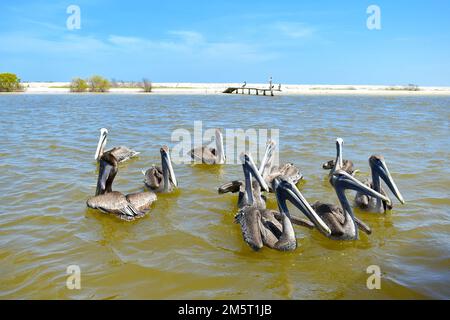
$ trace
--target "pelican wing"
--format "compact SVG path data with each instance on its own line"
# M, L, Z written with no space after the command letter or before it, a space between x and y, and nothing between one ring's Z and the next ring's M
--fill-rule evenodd
M112 192L92 197L87 200L87 206L93 209L97 209L103 212L117 215L122 218L126 220L134 220L134 217L138 214L138 210L129 203L127 199L121 192Z
M275 210L271 210L267 209L262 211L262 221L265 227L269 229L274 236L278 239L281 236L283 227L281 223L280 222L281 218L281 214Z
M125 146L118 146L120 147L116 147L108 151L115 157L119 163L122 162L126 161L133 157L137 156L139 153Z
M354 169L354 165L352 161L350 160L343 160L343 166L341 169L352 175L358 171ZM330 170L334 168L335 164L335 160L329 160L329 161L322 164L322 168L326 170Z
M291 163L287 163L282 166L278 167L278 170L280 174L287 177L291 179L291 181L295 184L297 184L299 180L300 180L304 177L303 176L298 168Z
M129 194L126 197L127 201L129 202L131 206L137 209L139 217L140 216L145 215L145 213L149 210L151 205L157 198L156 194L152 192L141 192L137 193Z
M235 218L236 223L240 223L242 233L244 240L253 250L257 251L263 247L263 242L261 234L260 227L261 214L259 210L253 207L247 207L239 211Z
M244 183L244 182L240 180L236 180L229 182L225 183L218 187L218 192L219 194L230 193L230 192L233 193L239 192L242 185L243 187Z
M344 235L345 233L343 226L344 226L346 219L343 210L339 206L331 204L324 203L317 201L311 206L316 212L319 216L332 231L332 235L338 237Z
M303 177L303 176L300 171L296 166L291 163L286 163L286 164L279 166L272 166L268 172L270 173L265 176L264 175L265 180L269 186L270 192L273 192L271 185L274 178L281 175L288 177L294 184L297 184Z
M278 242L281 235L281 234L277 237L267 225L260 219L259 221L258 219L258 226L260 231L261 237L263 244L270 248L275 248Z

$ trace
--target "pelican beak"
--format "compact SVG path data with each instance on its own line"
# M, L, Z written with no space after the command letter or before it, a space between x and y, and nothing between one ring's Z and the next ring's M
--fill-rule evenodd
M288 179L283 178L281 177L274 179L273 187L276 191L279 206L281 211L288 212L285 202L286 198L288 200L304 214L317 228L321 232L326 235L331 235L331 230L326 224L318 215L303 196L296 186Z
M245 153L241 155L241 160L258 182L260 184L262 191L269 191L269 187L256 166L250 154Z
M265 171L271 167L273 161L273 157L276 145L275 141L271 140L268 140L263 158L261 161L259 170L260 174L264 176L266 173Z
M99 160L100 157L106 143L107 135L108 134L108 130L104 128L103 127L100 131L100 135L96 150L95 155L95 160Z
M217 156L219 159L218 163L220 164L224 164L226 159L224 149L223 137L222 132L218 129L215 130L215 135L217 152Z
M364 194L370 196L386 201L387 204L392 204L389 198L377 192L364 184L351 175L346 172L342 170L339 170L334 173L333 174L332 178L333 182L333 186L336 188L350 189Z
M170 181L172 182L175 187L178 187L178 185L175 174L173 169L169 151L169 148L166 146L164 146L160 149L162 161L163 171L166 170L168 171Z
M373 165L373 169L375 169L377 173L380 177L386 184L395 196L400 202L401 204L405 203L404 199L399 190L390 173L384 160L380 159Z
M105 161L101 160L100 163L99 174L98 179L96 192L95 196L102 194L104 194L106 190L106 182L108 179L112 171L113 167L113 166Z

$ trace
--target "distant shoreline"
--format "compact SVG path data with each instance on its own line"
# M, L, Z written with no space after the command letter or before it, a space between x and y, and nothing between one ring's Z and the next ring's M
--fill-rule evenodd
M408 86L370 85L281 85L281 92L275 92L275 96L282 95L383 95L450 95L450 87L420 87L417 91L411 90ZM100 94L152 94L161 95L165 94L172 95L178 94L183 95L217 95L222 93L228 87L241 87L243 83L153 83L153 89L151 93L144 92L139 88L111 88L109 92ZM3 93L0 94L65 94L70 93L69 86L70 82L23 82L25 92ZM268 84L249 83L246 87L268 87ZM90 93L80 93L84 95Z

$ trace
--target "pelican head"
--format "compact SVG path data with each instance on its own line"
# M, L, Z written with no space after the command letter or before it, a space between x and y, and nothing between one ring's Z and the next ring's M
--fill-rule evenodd
M379 155L372 155L369 159L369 164L375 179L373 179L373 183L376 183L377 177L380 177L384 181L395 196L403 205L405 203L404 199L399 190L390 173L386 164L383 156Z
M102 155L106 144L108 132L109 131L105 128L101 128L100 131L100 135L97 147L95 154L95 160L97 160L98 161Z
M169 191L170 189L170 181L173 185L173 186L177 187L178 185L175 174L174 173L170 156L169 148L165 145L163 146L162 146L160 150L162 164L161 162L163 172L164 180L165 178L164 185L165 191Z
M239 206L260 206L265 208L265 202L261 195L261 191L268 191L269 188L266 182L262 176L259 172L250 154L243 153L240 157L243 164L243 168L245 180L244 186L245 190L239 190L243 192L242 196L241 198L241 194L238 202ZM253 175L255 177L256 181L251 180ZM253 190L254 187L258 189Z
M389 198L372 189L355 178L343 170L337 170L332 175L330 179L333 187L335 188L336 194L346 217L346 231L341 235L332 234L331 238L334 238L342 240L353 240L358 239L358 228L352 208L344 192L348 189L354 190L363 194L377 198L382 200L389 204L390 202Z
M322 168L328 170L333 169L333 168L335 165L335 160L329 160L328 162L324 162L322 165Z
M340 192L344 192L347 189L355 190L356 191L385 201L389 204L391 203L390 199L386 196L374 190L361 182L354 177L343 170L338 170L333 173L331 179L332 183L338 194L338 198ZM351 213L353 211L348 211Z
M117 173L118 169L117 161L113 155L107 152L108 153L103 154L100 159L99 172L97 183L96 196L112 191L112 183Z
M288 178L284 176L280 175L272 180L272 187L276 194L279 208L280 212L286 214L289 218L290 216L286 203L286 200L290 201L293 205L297 207L318 229L318 230L326 235L331 235L331 230L327 225L318 215L310 205L292 181Z

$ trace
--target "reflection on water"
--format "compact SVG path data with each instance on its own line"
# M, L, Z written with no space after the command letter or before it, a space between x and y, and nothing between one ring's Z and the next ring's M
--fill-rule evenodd
M0 224L0 251L1 265L0 298L82 298L109 299L134 298L450 298L449 286L450 226L448 188L449 184L449 97L303 96L256 97L244 96L73 95L0 95L1 132L0 151L0 189L2 193ZM334 140L338 135L345 139L345 158L350 158L361 171L358 177L363 179L369 175L367 158L374 153L383 154L393 176L407 203L404 207L394 201L394 211L385 215L370 214L356 210L356 214L373 228L372 236L361 233L361 240L354 242L340 242L328 240L316 231L296 227L299 247L294 253L283 253L265 249L255 254L242 240L239 226L233 223L237 200L234 195L218 195L216 189L221 183L242 176L239 164L220 167L174 165L180 188L175 194L161 195L148 216L135 222L127 223L86 208L85 200L95 192L96 170L94 155L100 126L110 130L108 146L125 145L142 152L138 158L120 166L114 189L126 193L144 190L141 170L160 162L159 146L170 143L171 132L178 128L192 129L194 120L204 120L204 128L280 128L280 160L293 162L300 167L305 178L300 188L310 203L318 199L337 202L320 164L334 157ZM65 286L67 265L78 264L82 271L81 290L68 290ZM367 266L380 265L383 276L381 290L366 289ZM270 197L268 206L276 209L276 202Z

